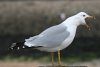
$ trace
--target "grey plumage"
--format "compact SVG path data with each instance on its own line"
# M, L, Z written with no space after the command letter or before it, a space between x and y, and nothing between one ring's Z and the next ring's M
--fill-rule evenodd
M56 47L60 45L61 45L61 44L70 34L67 30L66 26L65 26L61 24L55 26L53 26L47 29L37 36L29 38L30 39L26 39L26 43L29 43L24 45L28 45L27 46L29 45L27 44L31 44L31 46L37 46L48 47L53 48L51 47Z

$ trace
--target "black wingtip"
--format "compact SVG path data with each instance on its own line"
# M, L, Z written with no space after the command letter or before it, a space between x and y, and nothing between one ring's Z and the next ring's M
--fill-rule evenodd
M12 43L11 47L10 48L11 50L12 48L12 50L16 48L16 43Z
M24 42L21 42L17 43L12 43L11 47L10 48L11 50L15 50L13 49L17 50L26 48L27 46L24 45Z
M25 45L24 46L24 42L19 42L17 43L12 43L11 47L9 48L12 50L17 50L27 48L38 48L43 46L35 46L29 47Z

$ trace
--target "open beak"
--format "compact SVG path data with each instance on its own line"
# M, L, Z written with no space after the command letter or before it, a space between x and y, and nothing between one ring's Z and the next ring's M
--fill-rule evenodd
M94 16L90 16L86 18L92 19L96 19Z
M85 19L97 19L93 16L90 16ZM85 25L89 31L91 30L89 25L87 24L85 24Z
M85 24L85 25L89 31L91 30L89 25Z

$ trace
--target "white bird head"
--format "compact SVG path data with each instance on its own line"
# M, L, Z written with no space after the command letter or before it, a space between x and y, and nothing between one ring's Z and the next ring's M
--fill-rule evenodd
M93 16L91 16L84 12L81 12L75 15L79 22L79 25L85 25L90 31L90 28L88 24L87 26L86 19L87 19L91 18L89 19L95 19L95 17Z

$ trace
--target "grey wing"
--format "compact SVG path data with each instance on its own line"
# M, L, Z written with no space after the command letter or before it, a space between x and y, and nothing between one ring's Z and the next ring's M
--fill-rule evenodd
M37 36L31 37L27 39L25 39L26 42L30 42L36 39L37 37L38 39L38 34Z
M35 44L32 46L37 46L50 47L56 47L60 45L61 45L61 43L71 34L67 31L67 27L66 27L62 25L57 25L52 27L51 27L41 33L42 34L38 35L43 37L39 37L29 43L31 44Z
M66 26L64 26L60 24L59 25L53 26L47 29L40 34L40 35L45 36L45 35L48 36L54 35L58 33L64 32L66 30Z

